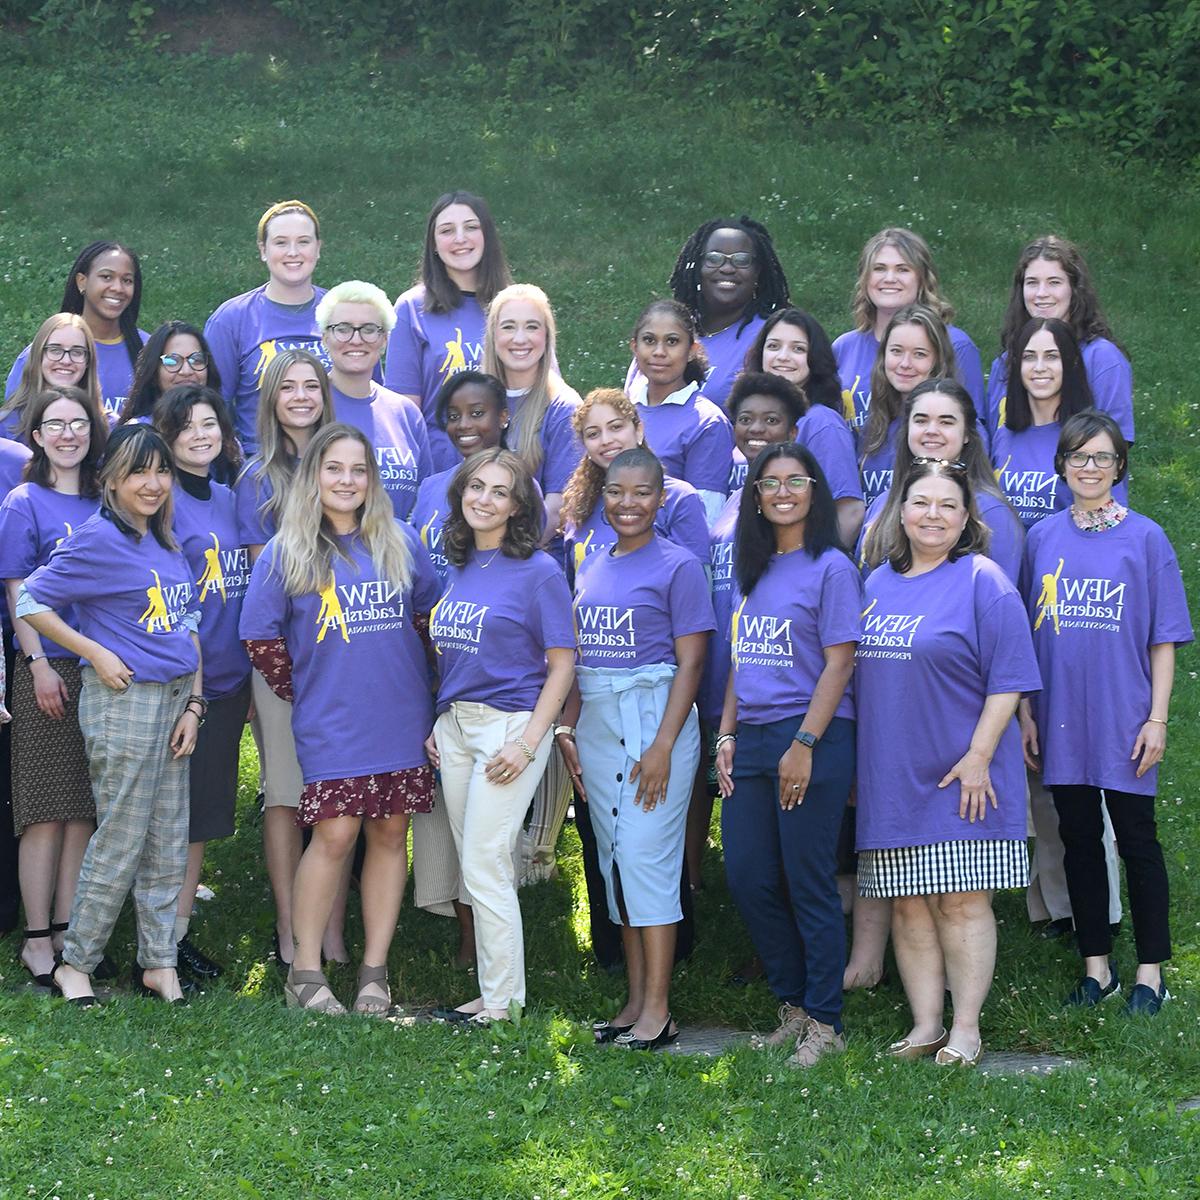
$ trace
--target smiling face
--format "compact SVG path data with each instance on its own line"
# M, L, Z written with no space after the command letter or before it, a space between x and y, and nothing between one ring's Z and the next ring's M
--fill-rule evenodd
M631 349L637 361L638 367L651 385L676 387L682 385L683 377L692 348L690 335L680 322L668 313L653 313L643 321L631 343Z
M304 362L297 362L287 369L281 382L275 401L275 414L281 428L290 434L311 428L319 421L322 412L323 402L321 384L315 368Z
M808 379L810 372L808 359L809 341L807 333L802 327L781 321L773 327L764 342L762 356L762 370L767 373L782 376L801 388Z
M175 369L160 361L156 382L161 393L174 386L189 384L206 385L208 377L207 361L198 366L188 360L190 356L204 356L199 340L193 334L175 333L165 343L162 357L175 360Z
M273 216L268 223L263 241L259 243L260 260L266 264L272 281L286 289L296 289L311 286L311 279L320 256L321 245L312 219L303 213L292 211Z
M913 405L908 424L908 445L913 456L954 461L960 460L966 443L966 427L961 407L953 397L939 392L922 394Z
M875 306L877 313L889 313L916 302L920 288L920 280L918 272L893 244L884 244L874 257L868 269L867 294L869 301Z
M323 342L329 354L333 372L361 379L370 377L381 357L387 336L380 312L370 303L345 301L334 305L323 334ZM348 340L343 341L335 330L337 326L355 327ZM366 331L361 327L373 327Z
M136 468L123 478L114 482L113 490L116 503L140 532L146 532L149 520L162 506L170 492L173 476L170 466L162 462L156 454L144 467Z
M192 408L189 417L171 447L177 468L195 475L206 476L211 463L216 459L222 449L222 435L217 415L212 406L205 403L196 403Z
M464 459L478 451L500 446L502 432L507 423L507 408L498 405L495 395L485 386L477 383L464 383L456 389L446 404L446 433Z
M88 368L89 355L86 336L82 330L70 325L64 325L56 329L49 335L42 354L41 369L43 386L74 386L82 379Z
M83 316L89 318L105 323L117 321L132 301L135 288L135 274L132 260L124 251L114 249L102 253L93 260L87 273L78 273L75 279L84 301Z
M884 356L885 376L902 399L920 383L929 378L934 368L936 353L923 326L916 324L902 324L894 327L888 338Z
M1063 380L1063 365L1061 353L1052 333L1047 328L1033 333L1022 353L1020 369L1022 382L1031 401L1045 404L1057 408L1060 398Z
M476 275L485 249L485 236L480 219L470 207L461 203L452 203L439 212L434 223L434 246L435 252L456 284L467 291L475 287Z
M496 463L485 463L469 479L464 490L462 501L463 518L475 535L476 546L482 548L500 545L510 519L517 511L513 496L514 480L510 471Z
M1070 279L1062 263L1052 259L1036 258L1026 267L1023 279L1023 295L1027 314L1033 318L1056 318L1067 322L1072 294Z
M643 443L644 437L642 427L610 405L597 403L589 409L583 425L581 436L585 452L590 460L603 470L622 452Z
M343 529L352 524L356 515L366 500L370 470L366 449L356 438L341 438L329 444L322 456L318 478L320 499L323 514L336 528Z
M664 497L663 492L650 470L644 467L631 466L609 471L602 494L605 516L610 526L623 541L648 539L653 533L655 519Z
M1109 502L1121 465L1113 441L1108 433L1102 431L1065 456L1064 477L1077 506L1086 509L1100 508ZM1095 461L1094 455L1109 455L1111 459L1105 459L1106 465L1101 465ZM1082 466L1072 465L1072 457L1086 460Z
M76 401L60 397L44 409L38 428L32 431L32 439L44 449L47 459L56 472L77 468L86 456L91 444L91 423L87 410Z
M545 354L547 342L547 328L543 314L539 307L529 300L516 299L505 302L498 314L496 329L496 354L504 370L507 387L521 388L532 384L540 363Z
M741 399L734 420L734 433L736 446L748 462L753 462L759 453L769 445L790 440L795 429L786 405L776 396L753 394Z
M941 475L927 475L915 481L910 488L901 510L902 525L911 547L914 560L929 561L947 557L960 538L965 527L968 515L962 491L954 481Z
M702 260L700 276L700 297L704 311L708 316L731 317L741 313L755 294L761 267L756 258L754 242L746 232L733 228L719 228L711 233L704 247L704 255L721 255L719 262L712 263ZM750 260L744 265L737 265L728 258L732 255L748 255Z
M773 458L756 480L759 506L765 519L777 529L804 525L811 507L812 495L812 481L804 464L797 459L786 457Z

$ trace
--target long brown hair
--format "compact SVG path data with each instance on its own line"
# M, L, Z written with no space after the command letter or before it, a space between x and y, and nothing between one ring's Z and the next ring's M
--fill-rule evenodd
M565 486L560 511L560 528L565 529L568 524L578 527L590 517L601 495L607 471L594 462L585 451L578 465ZM596 406L607 405L632 424L635 430L642 430L643 426L636 406L622 390L615 388L598 388L590 391L572 414L572 426L581 444L590 413Z
M464 461L454 474L448 489L448 514L444 525L442 546L449 562L459 567L465 564L474 548L474 533L462 514L463 499L467 486L483 467L494 464L509 472L513 481L511 494L514 507L506 526L500 549L506 557L528 559L538 547L545 524L545 509L534 483L532 475L522 458L512 451L497 447L480 451Z
M32 436L39 429L46 409L60 399L73 401L82 407L90 422L90 438L88 450L79 465L79 493L82 497L95 498L100 495L100 465L103 459L109 431L107 422L94 397L79 387L52 386L38 393L25 409L32 455L24 470L25 481L53 489L54 469L48 458L44 445Z
M940 294L940 284L929 245L921 235L911 230L897 227L889 227L880 231L865 244L859 258L858 274L851 302L856 331L873 331L877 314L876 307L869 297L868 288L874 259L885 246L893 246L916 273L918 282L915 302L931 308L947 326L954 318L954 309Z
M89 357L85 371L76 385L92 397L97 408L103 411L98 380L97 358L94 338L83 317L74 313L59 312L46 319L35 334L17 387L0 408L0 414L16 413L20 415L19 436L28 444L30 429L26 410L31 401L48 386L41 369L45 348L54 332L65 327L77 328L83 334Z
M456 190L442 195L434 202L427 220L421 263L417 281L425 287L424 310L433 313L451 312L462 303L463 293L450 276L445 265L437 254L435 232L438 218L445 209L454 204L461 204L471 209L479 220L484 239L483 253L478 268L475 296L481 308L486 309L499 292L513 283L497 227L487 202L481 197L466 191Z

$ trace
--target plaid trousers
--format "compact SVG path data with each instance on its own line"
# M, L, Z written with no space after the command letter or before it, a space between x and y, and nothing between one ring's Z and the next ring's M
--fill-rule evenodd
M166 683L134 682L122 693L108 688L85 665L79 711L96 805L97 828L87 847L64 941L63 960L89 974L101 959L126 897L132 887L138 931L138 963L146 969L176 966L175 913L187 863L189 809L188 758L172 759L169 736L185 707L193 677L190 673Z

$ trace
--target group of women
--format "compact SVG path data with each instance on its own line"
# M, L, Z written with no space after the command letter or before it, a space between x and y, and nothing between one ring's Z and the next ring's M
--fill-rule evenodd
M312 284L321 246L318 217L299 200L271 206L256 231L268 282L219 306L203 328L176 320L139 332L140 266L127 246L94 242L73 265L62 304L15 364L2 410L0 562L12 619L12 788L27 927L20 960L36 980L87 1006L126 893L135 899L140 987L170 1002L220 969L188 936L206 842L232 834L240 734L249 718L260 753L265 856L288 1005L342 1014L321 962L345 958L345 894L358 847L364 947L352 1010L389 1012L388 954L404 894L412 824L415 903L459 919L459 961L476 961L479 994L436 1015L463 1024L507 1019L527 1001L518 885L547 877L570 798L576 801L597 957L626 964L627 1001L593 1028L598 1042L648 1050L678 1038L669 998L673 962L691 947L691 897L717 791L726 874L764 976L780 1004L779 1028L762 1038L803 1068L843 1049L843 991L878 981L890 933L913 1020L889 1054L972 1066L981 1055L980 1017L995 961L994 891L1030 884L1027 827L1037 831L1030 913L1075 929L1084 972L1068 1003L1094 1005L1120 989L1111 928L1123 858L1138 962L1127 1008L1154 1014L1168 996L1160 968L1170 955L1167 878L1152 811L1178 646L1192 637L1178 564L1160 527L1127 507L1133 380L1076 246L1052 236L1023 250L986 390L977 346L954 324L926 243L910 230L884 229L864 246L852 303L856 327L832 342L813 315L790 305L786 276L766 228L747 217L706 222L686 242L670 275L671 297L648 303L632 327L625 385L579 395L559 375L554 314L542 289L513 281L490 210L479 196L452 191L431 209L417 283L393 303L372 283Z

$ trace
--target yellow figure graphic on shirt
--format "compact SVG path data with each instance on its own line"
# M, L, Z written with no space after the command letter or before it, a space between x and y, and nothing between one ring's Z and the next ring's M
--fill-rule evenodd
M739 627L741 615L749 597L743 597L742 602L732 614L731 627L731 636L733 663L735 670L739 667L738 654Z
M591 530L588 534L586 539L581 543L574 543L573 550L574 568L577 573L587 556L588 548L594 536L595 531Z
M1003 473L1007 468L1011 462L1012 455L1010 454L1005 460L1003 464L994 469L994 474L997 481L999 482Z
M1005 395L1000 398L998 407L997 424L997 428L1004 427L1006 422L1006 412L1007 396Z
M159 632L170 632L172 627L163 592L160 577L156 571L151 570L156 584L146 590L148 605L146 609L138 619L139 623L145 622L145 628L148 633Z
M219 541L215 533L211 533L214 548L204 551L205 568L197 583L200 590L200 601L204 602L210 590L219 590L223 604L227 602L225 582L223 571L220 561L220 550Z
M871 602L863 611L859 617L863 620L874 608L878 602L878 598L874 598Z
M1033 628L1036 632L1042 624L1048 612L1051 614L1056 636L1060 633L1057 587L1065 561L1060 557L1057 568L1054 574L1042 574L1042 588L1037 601L1040 611Z
M855 410L854 391L857 390L861 382L861 376L856 376L853 385L850 389L843 389L842 394L843 414L846 421L853 424L856 414Z
M450 376L466 369L465 353L463 347L463 333L461 329L456 327L456 339L443 343L447 354L438 369L443 378Z
M277 355L278 351L275 339L268 339L260 344L260 357L254 368L255 380L260 381L267 368Z
M451 584L444 595L433 605L429 615L429 625L431 636L431 640L436 655L441 656L443 652L432 637L432 633L438 618L438 610L442 602L449 598L453 589L453 584Z
M62 544L67 538L71 536L73 532L73 528L69 522L64 522L65 534L56 540L55 545L56 548Z
M347 629L345 616L337 593L335 580L331 574L329 585L319 593L321 603L316 622L320 629L316 639L318 644L323 640L331 624L337 624L344 642L349 642L350 638Z
M435 510L428 521L421 527L419 532L420 540L427 550L430 548L430 542L433 535L434 527L439 515L439 511Z

